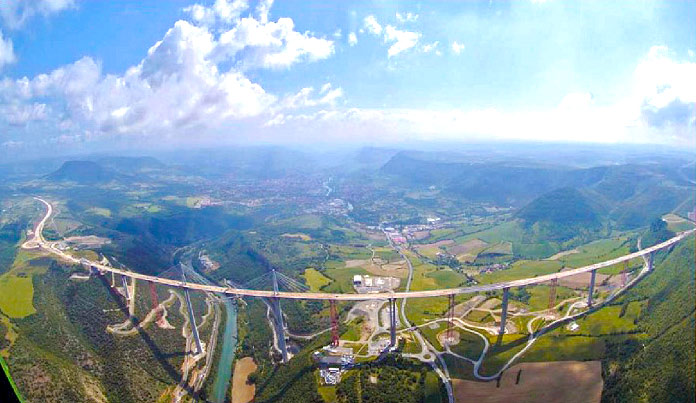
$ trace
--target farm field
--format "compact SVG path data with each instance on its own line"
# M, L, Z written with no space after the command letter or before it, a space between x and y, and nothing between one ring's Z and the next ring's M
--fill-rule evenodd
M500 387L496 387L496 382L481 382L457 379L453 380L453 385L456 402L468 402L472 401L484 403L503 402L557 402L580 403L600 402L603 385L600 361L561 361L557 362L523 363L514 365L503 374L500 383ZM516 381L519 373L519 383Z

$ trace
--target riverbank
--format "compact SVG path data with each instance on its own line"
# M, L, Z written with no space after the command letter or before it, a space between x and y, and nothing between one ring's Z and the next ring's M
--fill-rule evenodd
M234 370L232 392L232 403L248 403L253 401L255 393L255 385L247 383L248 376L258 368L252 357L246 357L236 361Z

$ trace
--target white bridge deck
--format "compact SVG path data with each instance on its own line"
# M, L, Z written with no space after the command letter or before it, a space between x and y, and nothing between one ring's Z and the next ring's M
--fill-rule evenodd
M443 297L455 294L475 293L538 284L593 271L646 255L671 246L693 233L696 229L686 231L666 241L640 251L595 264L571 270L534 277L486 285L444 289L401 292L387 292L368 294L305 292L292 292L245 289L207 285L163 278L115 268L97 262L87 261L72 256L56 248L57 242L48 242L43 239L42 233L44 225L52 213L52 206L43 199L35 198L48 206L46 215L37 226L33 239L24 243L25 248L40 248L49 252L68 262L78 264L85 263L102 271L111 272L136 279L174 287L239 296L243 296L291 299L324 300L348 300L352 301L381 299Z

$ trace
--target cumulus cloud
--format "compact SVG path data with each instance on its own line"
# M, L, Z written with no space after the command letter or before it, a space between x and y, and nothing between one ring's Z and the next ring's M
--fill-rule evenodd
M335 51L333 41L323 38L319 38L308 32L301 33L295 30L293 20L289 18L281 18L276 22L263 23L253 18L242 18L236 26L220 35L218 53L227 58L231 56L244 67L286 68L295 63L302 61L315 61L327 58Z
M364 23L364 27L367 31L367 32L377 36L381 35L382 31L382 27L374 16L375 15L370 15L366 17L365 16L363 23Z
M361 108L329 109L299 113L286 113L282 118L282 132L297 141L304 140L323 141L318 134L330 131L335 135L329 141L374 141L375 136L386 143L406 138L448 140L514 140L569 141L607 143L627 142L650 143L693 144L696 127L696 90L695 86L696 63L678 60L667 48L655 47L640 62L635 69L633 91L624 98L610 104L598 103L591 92L574 92L566 94L554 107L504 110L494 108L472 109L451 108L438 110L424 109L365 109Z
M47 121L64 132L65 138L85 140L106 135L163 135L172 136L185 133L207 133L238 122L245 122L277 113L284 108L308 108L316 106L331 106L344 95L342 89L326 85L315 93L313 89L300 91L293 100L281 100L247 77L247 69L287 68L296 63L315 61L329 57L333 52L333 42L310 33L296 31L292 19L282 17L276 21L267 21L269 0L257 6L258 19L251 17L240 18L241 13L248 8L247 2L218 0L210 7L196 5L186 8L191 21L177 21L156 44L151 47L142 61L122 74L104 74L99 62L89 57L32 78L0 80L0 120L11 126L25 126L33 121Z
M348 43L350 46L354 46L356 45L358 41L357 36L355 33L356 32L350 32L348 36Z
M0 16L7 27L11 29L16 29L21 27L32 17L37 15L47 16L75 6L74 0L4 0L0 6Z
M414 22L418 20L418 14L416 14L409 12L405 13L401 13L397 12L396 14L396 18L399 23Z
M433 52L440 57L441 53L438 49L439 41L435 41L431 43L427 43L422 46L422 49L423 53L429 53Z
M390 58L416 46L421 35L421 33L402 30L400 30L390 25L387 25L384 31L384 41L387 43L393 43L388 50L388 56Z
M458 43L457 41L453 41L451 45L451 48L454 54L460 54L465 49L465 45L462 43Z
M13 63L16 61L16 57L14 53L12 41L8 37L6 40L3 36L3 33L0 29L0 69L2 69L5 65Z
M696 126L696 63L687 61L676 61L667 46L656 46L651 48L648 54L641 61L636 69L634 76L636 84L636 99L640 102L641 116L645 123L652 127L686 131L693 130Z
M183 11L189 14L195 23L210 27L219 24L229 24L238 19L242 12L249 8L249 3L245 0L216 0L212 7L207 7L197 3L193 5L184 8ZM267 22L267 10L265 16Z

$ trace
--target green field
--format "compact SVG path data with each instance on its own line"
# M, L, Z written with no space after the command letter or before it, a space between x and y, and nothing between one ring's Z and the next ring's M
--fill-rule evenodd
M108 208L96 207L92 207L88 209L85 212L109 218L112 216L111 212Z
M311 291L316 292L321 290L321 288L331 283L331 279L330 279L317 270L313 268L307 268L304 272L303 276L306 281L306 284L310 287Z
M508 269L500 270L490 273L483 274L476 277L478 281L484 284L488 284L515 280L530 277L534 277L554 273L560 271L562 264L557 261L539 261L521 260L513 263Z
M633 332L639 329L635 323L640 314L643 304L642 302L635 301L627 304L625 309L622 305L607 306L601 309L596 312L576 321L580 328L575 332L571 332L563 328L562 332L570 334L574 333L587 334L594 336ZM623 310L623 316L621 315Z
M50 259L37 255L33 252L20 250L16 257L11 269L0 277L0 310L6 315L11 318L22 318L30 315L36 312L33 303L33 297L34 291L32 279L33 275L41 274L45 272L50 262Z

